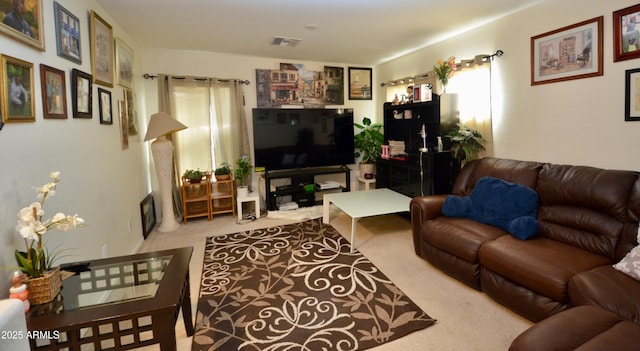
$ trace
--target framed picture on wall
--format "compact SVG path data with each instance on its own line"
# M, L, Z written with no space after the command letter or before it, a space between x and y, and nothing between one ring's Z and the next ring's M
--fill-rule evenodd
M640 121L640 68L625 71L626 80L625 81L625 121Z
M40 75L42 96L43 114L45 119L64 119L68 118L67 113L67 109L65 72L42 64L40 66Z
M153 193L150 193L144 198L140 204L140 209L142 225L144 239L146 239L154 227L156 223L156 218L154 202Z
M2 86L0 89L2 104L2 122L35 122L34 77L33 68L33 64L10 56L2 55L1 58L1 81Z
M349 85L349 100L372 100L372 68L360 68L348 67Z
M595 18L535 36L531 38L531 85L543 84L603 75L603 16Z
M57 55L79 64L82 63L81 46L80 22L78 18L58 3L58 2L54 2L54 12L56 32Z
M133 62L134 54L132 49L123 41L119 38L117 38L115 43L116 53L116 83L126 88L133 89Z
M4 13L4 17L0 23L0 32L12 38L43 51L45 50L42 0L0 0L0 8Z
M113 87L114 77L113 71L114 64L113 60L114 56L114 44L112 26L96 13L92 10L90 15L91 51L93 79L95 83L109 87Z
M120 125L120 131L121 149L124 150L128 149L129 144L128 143L128 121L127 117L126 104L124 100L118 100L118 113Z
M613 12L613 28L614 50L614 62L631 59L640 58L640 4L638 4Z
M100 116L100 124L106 124L110 125L113 124L112 108L111 93L109 90L98 88L98 93Z
M92 76L89 74L76 69L73 69L71 73L71 84L72 96L73 118L92 118Z

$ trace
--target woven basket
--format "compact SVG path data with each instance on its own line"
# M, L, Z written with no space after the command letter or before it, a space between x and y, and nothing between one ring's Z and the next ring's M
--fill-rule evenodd
M44 274L38 278L29 278L27 282L29 294L29 301L31 305L43 304L52 301L60 291L61 287L61 275L59 267L57 267L52 271Z

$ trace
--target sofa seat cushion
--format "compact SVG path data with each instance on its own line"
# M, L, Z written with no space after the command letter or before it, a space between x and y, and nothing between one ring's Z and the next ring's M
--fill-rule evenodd
M436 219L424 222L421 232L421 238L433 246L468 262L474 263L478 262L478 251L483 243L507 234L502 229L464 218L438 217Z
M611 264L608 258L562 243L542 237L538 237L523 242L511 236L503 236L495 240L484 243L480 248L479 254L480 264L495 273L500 275L521 286L557 301L568 302L567 288L570 278L576 274L603 265Z
M576 350L580 351L613 350L620 351L637 350L640 343L640 325L635 324L598 307L592 306L582 306L567 310L552 316L531 327L517 337L512 343L509 350L514 351L544 350L548 351L557 350Z
M596 305L601 307L624 318L631 320L640 325L640 283L629 276L616 270L610 266L601 266L574 276L570 281L569 286L569 296L573 305Z

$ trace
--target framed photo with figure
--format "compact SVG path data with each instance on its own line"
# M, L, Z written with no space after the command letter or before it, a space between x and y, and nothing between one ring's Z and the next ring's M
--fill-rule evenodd
M2 70L0 91L2 104L2 122L35 122L34 78L33 68L33 64L10 56L2 55L1 60Z
M111 93L109 90L98 88L98 93L100 116L100 124L106 124L110 125L113 124L112 107Z
M42 4L42 0L0 0L0 9L4 12L4 16L0 22L0 33L45 52L44 30Z
M82 63L80 23L78 18L62 6L57 2L54 2L54 12L56 32L57 55L79 64Z
M73 118L92 118L92 76L89 74L73 68L71 75Z
M614 59L614 62L631 59L640 58L640 4L638 4L613 12Z
M531 38L531 85L543 84L603 75L603 16L598 17L535 36Z
M66 91L65 72L42 64L40 64L40 74L42 97L43 113L45 119L64 119L68 118L67 114Z

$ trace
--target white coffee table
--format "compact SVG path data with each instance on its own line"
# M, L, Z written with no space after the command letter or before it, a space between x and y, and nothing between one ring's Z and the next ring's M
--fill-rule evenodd
M330 210L330 204L332 203L352 218L351 239L351 251L353 253L355 246L356 223L359 218L409 211L409 206L411 198L397 192L384 188L366 191L348 192L328 194L324 195L323 200L323 223L329 223Z

